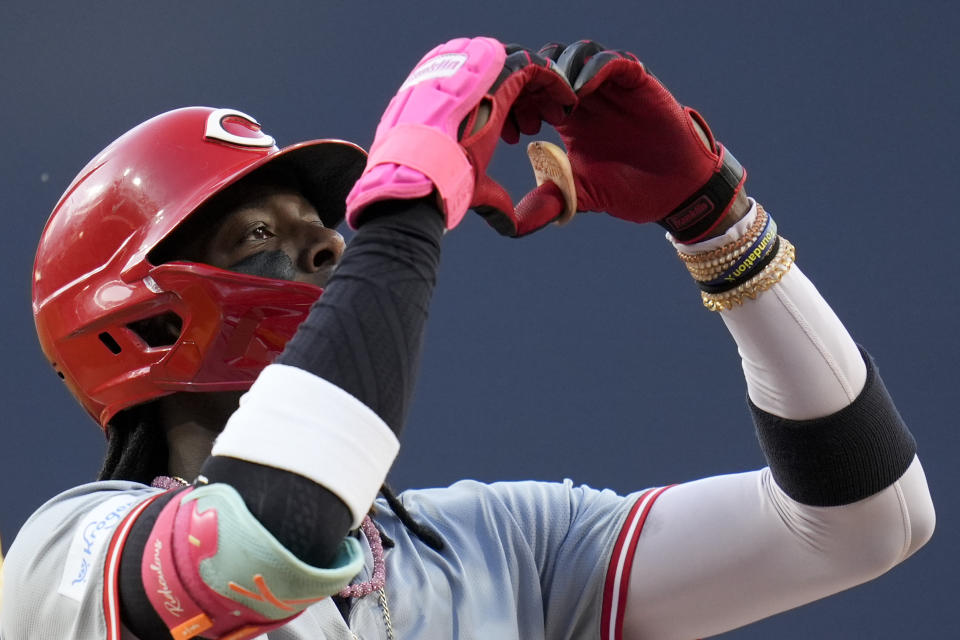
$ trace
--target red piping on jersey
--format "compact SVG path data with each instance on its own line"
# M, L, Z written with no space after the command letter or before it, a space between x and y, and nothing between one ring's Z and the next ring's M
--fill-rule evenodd
M158 493L145 500L136 507L123 519L112 537L107 550L104 573L103 604L107 635L105 640L121 640L118 576L120 561L124 544L136 519L143 510L156 499L165 493Z
M675 485L672 485L658 489L651 489L640 495L628 514L612 552L605 583L601 616L601 640L622 640L622 630L626 599L633 559L642 529L650 510L655 502L663 492Z

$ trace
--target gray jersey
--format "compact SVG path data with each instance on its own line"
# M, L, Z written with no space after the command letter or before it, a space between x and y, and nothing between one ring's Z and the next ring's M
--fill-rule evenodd
M440 533L446 546L439 554L416 539L380 500L373 519L394 545L385 549L387 602L395 638L447 638L556 639L600 637L605 599L609 610L616 569L607 573L621 531L637 525L630 509L639 503L636 495L624 498L612 493L566 483L516 482L489 484L464 480L448 488L404 492L401 497L412 516ZM9 551L6 570L7 590L0 629L5 640L88 638L135 639L127 630L114 631L109 620L117 614L115 571L120 546L112 543L124 518L158 490L131 482L90 483L63 493L44 505L28 520ZM291 623L264 636L270 640L339 640L387 638L385 614L376 592L354 601L348 627L331 599L319 602ZM367 563L356 582L370 579L373 557L364 541Z

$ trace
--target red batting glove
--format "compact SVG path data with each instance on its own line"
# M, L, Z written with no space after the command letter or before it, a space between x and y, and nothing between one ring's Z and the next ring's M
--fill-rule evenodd
M532 135L540 131L542 122L558 125L576 102L576 97L564 75L558 72L551 61L519 45L506 45L507 56L501 75L488 92L489 110L483 104L467 118L461 130L473 132L461 138L461 144L475 167L481 167L470 206L501 234L516 237L531 233L554 221L562 212L556 208L533 206L540 193L558 193L555 186L548 183L526 195L516 209L508 192L485 172L500 137L509 144L518 143L521 134ZM489 112L489 120L477 130L475 123Z
M555 61L576 92L579 102L569 117L556 127L567 149L576 185L578 211L600 211L637 223L658 222L681 242L692 243L703 239L719 224L743 187L746 172L731 154L714 139L706 123L696 111L681 105L632 53L608 50L596 42L581 41L568 46L553 44L545 46L539 53ZM697 123L710 141L707 147L697 131Z

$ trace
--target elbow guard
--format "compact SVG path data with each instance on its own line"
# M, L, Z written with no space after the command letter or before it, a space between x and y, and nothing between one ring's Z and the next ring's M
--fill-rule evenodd
M315 602L339 592L359 573L363 565L363 556L358 540L346 537L330 568L317 568L304 563L279 543L248 510L238 492L227 484L215 483L181 492L162 509L148 537L141 563L141 576L146 594L153 608L176 639L187 640L201 634L211 638L228 637L232 640L246 640L283 625Z

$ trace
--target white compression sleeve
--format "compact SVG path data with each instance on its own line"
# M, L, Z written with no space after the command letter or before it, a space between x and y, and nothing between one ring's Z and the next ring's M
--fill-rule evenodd
M866 377L866 368L859 350L847 331L813 285L794 264L779 283L753 300L745 300L744 304L719 313L738 346L750 398L754 404L771 414L794 420L818 418L834 413L851 403L862 390ZM713 249L740 237L752 223L757 213L757 204L753 201L749 213L724 235L696 245L682 245L683 251L696 253Z
M623 639L686 640L711 636L807 603L870 580L905 559L929 539L934 525L934 513L921 464L916 458L897 482L867 499L837 507L815 507L794 502L774 482L769 469L709 478L672 487L661 495L649 513L635 553L625 609Z
M893 484L863 499L838 506L810 506L791 499L774 480L769 468L747 473L719 476L679 485L664 492L651 509L634 556L623 627L624 637L662 640L701 637L717 634L820 598L876 577L909 556L928 540L933 531L935 515L921 464L916 458ZM794 265L778 284L743 305L720 313L739 347L751 401L761 409L791 421L826 417L850 405L864 388L868 370L854 342L819 293ZM710 250L741 236L756 216L756 205L726 236L693 246L682 246L683 252Z

